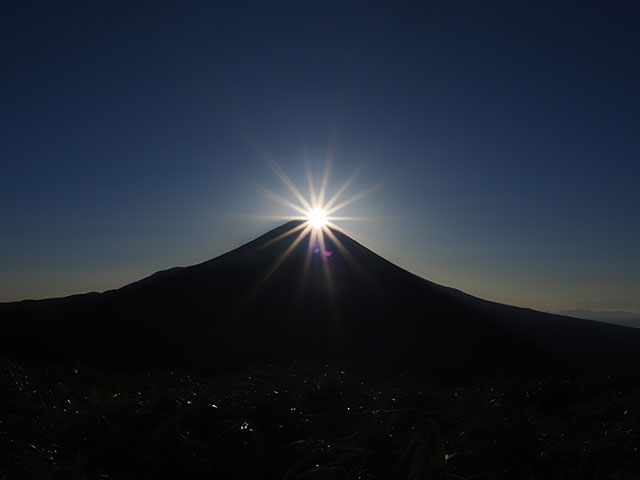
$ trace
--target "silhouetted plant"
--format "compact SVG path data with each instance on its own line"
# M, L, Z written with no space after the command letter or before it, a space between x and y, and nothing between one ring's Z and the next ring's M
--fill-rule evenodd
M237 373L210 374L165 370L122 372L103 370L81 365L60 365L44 368L28 367L4 361L0 378L0 479L149 478L383 479L574 478L631 478L639 471L637 426L640 415L640 389L634 385L622 385L605 378L496 376L488 379L437 379L406 375L386 378L325 367L319 368L296 363L280 366L255 366Z

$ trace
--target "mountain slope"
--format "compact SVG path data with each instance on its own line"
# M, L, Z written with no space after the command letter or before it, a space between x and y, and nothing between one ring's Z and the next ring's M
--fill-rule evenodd
M578 318L597 321L637 328L640 328L640 314L623 311L597 311L581 309L575 309L571 310L566 310L555 312L556 314Z
M253 361L275 361L302 357L322 361L339 361L372 366L400 365L409 368L461 371L508 365L533 366L558 363L591 368L598 366L622 368L640 359L640 331L517 308L484 301L422 279L385 260L335 229L334 240L325 236L325 251L318 245L309 245L308 237L295 244L303 224L292 221L232 251L201 264L162 271L117 290L48 300L0 304L1 354L48 360L59 358L88 358L107 362L176 361L195 363L210 368L222 368Z

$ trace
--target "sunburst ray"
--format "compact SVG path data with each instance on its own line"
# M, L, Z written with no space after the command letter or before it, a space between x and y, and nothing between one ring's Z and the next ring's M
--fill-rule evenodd
M329 180L330 173L332 166L333 159L332 152L329 152L325 165L323 173L319 192L318 197L318 208L324 208L324 203Z
M274 201L290 208L304 215L309 211L304 208L297 205L283 197L270 190L266 188L256 184L250 183L250 186L260 193L264 195Z
M338 249L340 253L347 261L357 274L371 287L375 285L366 273L364 269L351 253L344 245L335 235L331 230L331 227L325 226L322 230Z
M270 278L296 247L309 232L312 228L310 226L302 224L304 229L287 248L283 253L279 255L270 267L265 274L258 282L256 286L256 290L266 283L269 278ZM288 232L286 233L290 234L293 232Z
M349 176L332 197L324 206L325 209L330 209L333 205L346 190L360 173L362 167L359 167Z
M294 195L303 206L305 208L308 210L312 210L312 206L307 200L300 192L295 185L281 167L272 159L269 164L276 174L283 182Z
M359 174L362 167L357 168L340 186L327 202L330 174L332 169L333 151L329 150L319 184L314 180L310 164L306 164L306 179L308 186L309 199L304 196L291 179L273 158L268 161L269 165L298 203L263 187L254 184L255 189L272 200L293 210L297 214L286 217L265 215L258 218L265 218L297 220L305 220L268 241L262 248L297 233L285 250L276 258L256 284L256 291L265 284L304 239L308 239L297 290L298 295L292 296L300 301L305 292L314 255L319 254L319 260L331 308L333 308L335 286L331 268L332 258L327 248L328 240L332 244L351 267L366 280L366 274L363 268L335 234L339 232L344 233L343 229L333 222L340 221L372 221L374 217L337 216L333 214L378 189L381 184L360 192L340 202L340 200Z
M350 204L370 194L382 186L379 184L368 189L363 191L344 201L338 205L326 210L326 214L329 215L340 210Z
M306 172L307 180L310 196L310 202L313 208L318 208L318 200L315 189L315 184L311 170L310 164L307 161L306 168Z
M316 234L320 248L321 261L324 275L331 301L333 298L333 283L326 253L327 251L323 233L323 229L318 229Z
M277 236L260 245L259 250L263 249L272 244L280 240L289 236L298 231L303 229L310 228L308 224L302 223L300 225L296 226Z

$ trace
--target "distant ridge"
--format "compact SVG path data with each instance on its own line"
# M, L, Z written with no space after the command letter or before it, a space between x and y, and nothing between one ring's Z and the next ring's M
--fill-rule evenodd
M554 312L559 315L563 315L578 318L610 323L636 328L640 328L640 314L636 313L621 311L597 311L582 309L576 309L572 310L565 310Z
M550 314L488 302L413 275L372 252L338 230L331 230L333 239L325 236L326 255L306 238L294 243L303 225L298 220L283 225L227 253L197 265L167 269L116 290L54 299L0 304L0 354L31 360L81 359L123 364L188 362L205 368L224 369L251 362L273 362L302 358L324 362L346 362L352 365L394 367L446 372L484 371L491 368L525 368L552 367L629 369L640 361L640 330Z

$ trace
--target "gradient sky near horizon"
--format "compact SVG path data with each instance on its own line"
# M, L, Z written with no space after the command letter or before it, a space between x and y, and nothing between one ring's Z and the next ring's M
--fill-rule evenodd
M491 300L545 310L576 308L637 311L640 307L640 15L634 2L478 2L474 1L372 2L303 1L299 2L12 2L0 15L0 123L0 302L115 288L161 269L200 262L229 250L283 222L257 216L293 213L267 200L251 187L255 183L284 194L286 190L265 162L273 157L298 185L305 186L305 161L318 175L329 153L334 158L331 187L335 189L355 168L365 165L348 194L379 184L381 188L345 209L344 214L373 219L339 224L356 239L392 261L424 277Z

